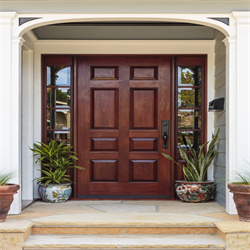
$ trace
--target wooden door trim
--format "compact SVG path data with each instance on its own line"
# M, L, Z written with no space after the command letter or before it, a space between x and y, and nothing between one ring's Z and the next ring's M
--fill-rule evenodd
M77 110L77 75L78 57L98 57L102 58L109 57L115 58L124 57L137 57L142 58L146 57L159 58L169 57L171 60L171 92L174 97L170 105L171 111L171 115L177 116L176 107L176 77L175 73L176 71L175 66L176 58L184 57L187 58L202 58L203 62L203 84L202 97L203 101L202 116L203 121L202 124L203 131L201 135L203 143L207 138L207 94L206 96L207 88L207 54L197 54L193 55L180 54L170 55L166 54L162 55L148 55L120 54L116 55L110 54L105 55L81 54L60 55L56 54L51 54L47 55L42 55L42 77L42 115L42 141L46 143L46 128L45 124L46 120L46 92L45 75L46 71L45 64L45 58L50 57L72 57L72 69L73 71L71 75L72 79L72 106L72 131L72 145L74 146L74 150L78 152L77 133L78 135L77 126L78 121ZM174 192L175 168L171 166L171 194L174 198ZM171 145L175 145L176 137L176 132L173 132L174 136L171 136ZM74 198L77 199L77 185L78 184L74 183ZM174 118L171 122L171 125L175 130L177 123ZM171 154L173 157L175 150L175 146L171 146ZM74 171L74 178L75 180L78 174ZM144 199L142 196L140 199ZM155 199L161 199L160 197ZM100 197L97 198L100 199Z

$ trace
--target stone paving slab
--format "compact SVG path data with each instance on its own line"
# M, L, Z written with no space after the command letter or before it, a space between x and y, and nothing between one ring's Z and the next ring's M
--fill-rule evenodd
M219 230L220 229L223 233L250 233L250 226L250 222L236 221L219 221L221 222L216 222L215 224ZM249 235L249 243L250 241L250 234Z
M12 233L21 233L25 232L33 226L33 222L32 222L28 220L6 220L5 222L1 222L0 225L0 233L7 233L5 232Z
M24 249L35 248L47 248L55 246L58 248L62 247L89 248L106 248L110 249L117 248L149 248L191 248L221 248L225 247L225 243L221 240L219 236L213 235L194 235L191 237L188 235L166 236L111 236L65 236L59 235L55 236L47 235L38 235L32 236L24 243Z
M194 226L213 226L216 221L219 221L219 219L211 218L198 215L190 214L182 214L164 213L166 214L158 213L96 213L92 214L88 213L86 214L55 215L40 218L36 218L32 220L36 225L43 225L50 226L48 225L67 226L157 226Z
M89 207L94 208L100 210L104 212L111 213L135 213L133 212L140 213L155 213L157 209L156 206L151 205L147 205L129 204L105 204L98 204L96 205L89 205Z

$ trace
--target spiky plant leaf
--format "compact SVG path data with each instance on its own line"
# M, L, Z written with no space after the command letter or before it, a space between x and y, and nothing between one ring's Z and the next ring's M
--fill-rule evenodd
M186 165L182 167L185 179L189 181L201 181L205 180L207 170L216 156L217 154L217 150L215 150L215 146L219 138L220 129L219 131L219 128L215 135L212 135L212 139L208 147L208 149L207 153L205 153L205 149L209 142L205 142L200 148L198 153L198 157L197 158L197 153L193 148L191 143L188 137L185 137L185 143L188 147L189 155L180 147L179 148L180 155L182 159L186 162ZM180 166L174 159L167 155L163 153L162 154L162 155L179 166Z
M7 182L8 182L15 176L14 172L11 172L7 173L1 173L0 176L0 186L3 186L7 184Z

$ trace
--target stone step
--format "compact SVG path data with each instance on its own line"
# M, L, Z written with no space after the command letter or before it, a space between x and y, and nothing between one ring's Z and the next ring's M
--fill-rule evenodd
M185 226L173 227L175 226L169 227L142 227L138 226L128 227L110 227L106 226L102 227L96 226L89 227L69 226L32 226L32 235L91 235L136 235L140 234L149 235L159 235L194 234L218 234L218 229L214 226Z
M193 214L179 214L175 216L170 213L108 213L86 213L84 214L71 214L55 215L43 217L32 219L34 226L43 226L48 227L52 226L79 227L182 227L191 226L198 227L211 226L213 227L216 221L220 221L220 219L211 218L199 215Z
M146 235L129 235L110 236L106 235L101 236L91 235L86 236L72 235L31 235L26 241L23 245L23 250L62 249L123 249L166 249L187 249L215 249L220 250L225 249L225 244L223 240L217 235L170 235L161 236L161 235L150 236Z

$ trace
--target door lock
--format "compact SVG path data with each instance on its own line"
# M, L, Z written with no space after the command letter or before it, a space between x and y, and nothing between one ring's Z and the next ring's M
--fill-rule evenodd
M167 143L169 136L169 120L162 120L161 123L161 135L163 139L163 141L162 148L167 149L168 147L168 143Z

